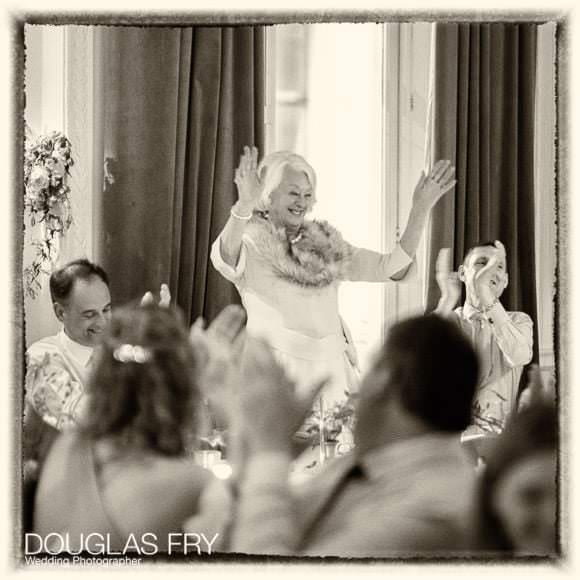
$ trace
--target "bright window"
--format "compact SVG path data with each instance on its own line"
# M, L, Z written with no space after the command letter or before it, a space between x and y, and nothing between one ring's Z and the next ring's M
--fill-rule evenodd
M268 40L268 151L287 149L304 155L318 173L317 204L313 217L327 220L339 229L347 240L355 245L379 251L391 251L406 221L412 193L410 182L418 176L423 164L426 119L417 127L418 114L427 112L425 104L428 82L429 24L421 29L423 53L421 65L407 77L401 75L410 71L399 62L418 46L418 38L409 41L409 25L355 24L280 25L271 28ZM422 275L402 289L395 284L344 283L340 292L340 312L352 331L364 371L383 334L383 328L405 312L423 310ZM418 83L424 95L414 97L416 104L412 112L401 111L401 99L408 100Z

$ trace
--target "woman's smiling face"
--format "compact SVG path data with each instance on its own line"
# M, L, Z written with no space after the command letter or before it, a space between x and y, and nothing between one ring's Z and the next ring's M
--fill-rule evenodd
M305 218L306 213L312 208L314 201L314 192L306 174L302 171L298 171L287 165L283 171L281 182L272 192L270 196L269 216L272 222L278 227L282 226L294 229L301 226Z

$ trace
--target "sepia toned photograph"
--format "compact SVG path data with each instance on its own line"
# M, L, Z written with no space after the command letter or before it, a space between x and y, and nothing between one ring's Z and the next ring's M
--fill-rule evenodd
M566 72L562 57L569 31L562 14L329 14L312 17L263 12L248 14L82 16L30 14L14 23L16 45L15 202L19 223L14 232L13 412L18 419L13 436L14 564L19 570L154 568L161 565L246 567L280 563L286 568L434 564L556 567L567 558L567 431L562 406L567 397L564 232L567 189L563 186Z

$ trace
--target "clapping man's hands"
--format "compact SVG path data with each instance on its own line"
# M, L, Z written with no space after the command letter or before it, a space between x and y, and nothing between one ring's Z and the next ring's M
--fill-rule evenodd
M439 253L436 263L436 279L441 292L441 297L436 312L443 315L449 314L460 300L462 288L457 272L452 271L452 257L450 248L442 248Z

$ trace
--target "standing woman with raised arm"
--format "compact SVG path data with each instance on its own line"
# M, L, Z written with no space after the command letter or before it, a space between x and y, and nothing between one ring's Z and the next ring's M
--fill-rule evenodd
M402 279L411 265L430 210L441 196L454 187L454 170L449 161L438 161L428 176L422 174L415 189L407 226L400 240L391 253L384 254L352 246L328 222L305 219L316 200L316 177L313 168L298 154L282 151L266 155L258 166L258 149L245 147L234 178L239 197L223 230L212 245L211 262L223 276L235 284L248 315L247 329L248 341L258 336L266 339L280 361L300 387L327 375L330 379L322 394L327 404L345 399L345 391L356 390L356 354L338 310L338 286L343 281L360 281L383 282Z

